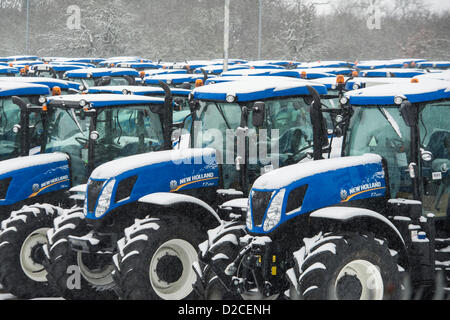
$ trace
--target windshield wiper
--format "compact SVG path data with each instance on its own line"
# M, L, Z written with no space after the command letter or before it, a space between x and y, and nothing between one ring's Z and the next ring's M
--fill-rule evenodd
M378 108L384 117L389 123L401 140L402 139L403 139L400 129L400 127L399 125L389 112L383 108Z
M86 137L86 135L83 130L76 116L74 109L71 109L71 113L69 114L72 118L73 120L76 124L78 128L82 134L82 135Z

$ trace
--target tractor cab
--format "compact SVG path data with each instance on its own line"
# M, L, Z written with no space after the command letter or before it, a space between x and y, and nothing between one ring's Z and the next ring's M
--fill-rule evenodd
M28 155L31 148L39 145L38 136L42 129L42 124L39 112L33 107L40 104L50 92L48 86L20 83L0 82L0 161ZM16 97L20 97L24 104L17 104Z
M104 86L131 85L136 85L136 78L139 78L139 72L133 69L117 68L87 68L85 69L80 69L66 72L63 79L67 80L77 82L83 85L86 89L93 86Z
M370 153L380 154L386 161L389 177L389 198L394 199L400 198L423 201L423 211L435 214L439 218L444 219L450 217L449 196L450 190L448 169L450 165L450 124L448 120L450 116L450 82L430 80L415 83L383 85L366 89L349 92L347 96L354 113L349 123L344 146L343 155L348 156L355 156Z
M29 71L28 75L34 77L44 77L58 79L63 79L66 72L81 69L87 67L80 64L68 64L70 63L64 64L54 63L48 64L50 63L41 64L32 66L30 71Z
M105 86L103 87L93 87L89 88L88 93L95 94L103 94L108 93L113 94L136 95L141 96L160 97L164 97L166 93L161 87L145 86ZM180 126L185 118L190 114L189 102L188 100L191 90L179 88L171 88L171 92L173 99L174 105L173 122L175 126Z

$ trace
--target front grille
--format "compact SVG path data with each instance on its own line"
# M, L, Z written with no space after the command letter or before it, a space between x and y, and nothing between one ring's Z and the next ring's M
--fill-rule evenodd
M90 180L87 187L88 212L92 213L95 209L96 204L101 191L104 184L104 181L98 181Z
M7 194L10 183L12 179L13 178L8 178L0 181L0 200L2 200L6 199Z
M269 192L253 191L252 194L252 213L253 223L257 226L261 226L263 222L264 217L270 203L273 193L274 192Z
M305 195L308 188L308 185L304 185L290 192L287 203L286 209L286 213L289 213L293 211L301 208L302 206Z

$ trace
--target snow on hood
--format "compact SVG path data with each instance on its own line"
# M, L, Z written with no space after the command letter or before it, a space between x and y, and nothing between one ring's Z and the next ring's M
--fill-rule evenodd
M341 169L354 166L381 163L382 159L381 156L374 154L367 154L362 156L348 157L333 159L328 159L296 164L269 172L257 179L253 186L253 189L262 190L273 190L280 189L287 186L293 182L300 180L313 175Z
M91 179L104 180L119 176L120 174L140 168L156 164L167 162L181 163L185 159L190 159L199 157L210 158L216 154L215 150L210 148L206 148L202 149L188 149L174 150L154 152L132 156L115 160L102 165L96 168L91 175Z
M7 160L0 162L0 176L11 172L26 168L31 167L53 163L67 161L69 160L69 155L62 153L52 153L48 154L43 154L24 157Z

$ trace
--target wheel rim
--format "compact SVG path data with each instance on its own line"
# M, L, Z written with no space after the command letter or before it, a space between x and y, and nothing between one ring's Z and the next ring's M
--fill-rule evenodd
M23 243L21 247L20 254L20 261L21 267L26 276L32 280L38 282L47 282L46 276L47 272L44 266L33 259L34 252L38 246L42 246L47 243L47 232L50 228L40 228L29 234Z
M356 260L352 261L342 268L335 282L335 290L334 294L337 299L364 300L382 300L384 293L384 287L382 275L378 267L370 262L365 260Z
M80 269L80 272L84 279L90 283L94 287L105 287L110 285L114 283L113 277L112 276L112 272L114 268L112 264L105 265L98 268L93 268L86 265L83 260L83 253L79 252L77 254L77 263Z
M149 274L150 282L154 291L161 299L168 300L181 300L187 297L193 290L192 285L196 279L196 275L192 268L192 264L197 260L197 252L193 246L187 241L180 239L174 239L166 242L157 249L150 262ZM162 259L168 256L178 259L183 267L180 275L175 282L169 283L160 278L161 274L158 274L159 267L158 266Z

